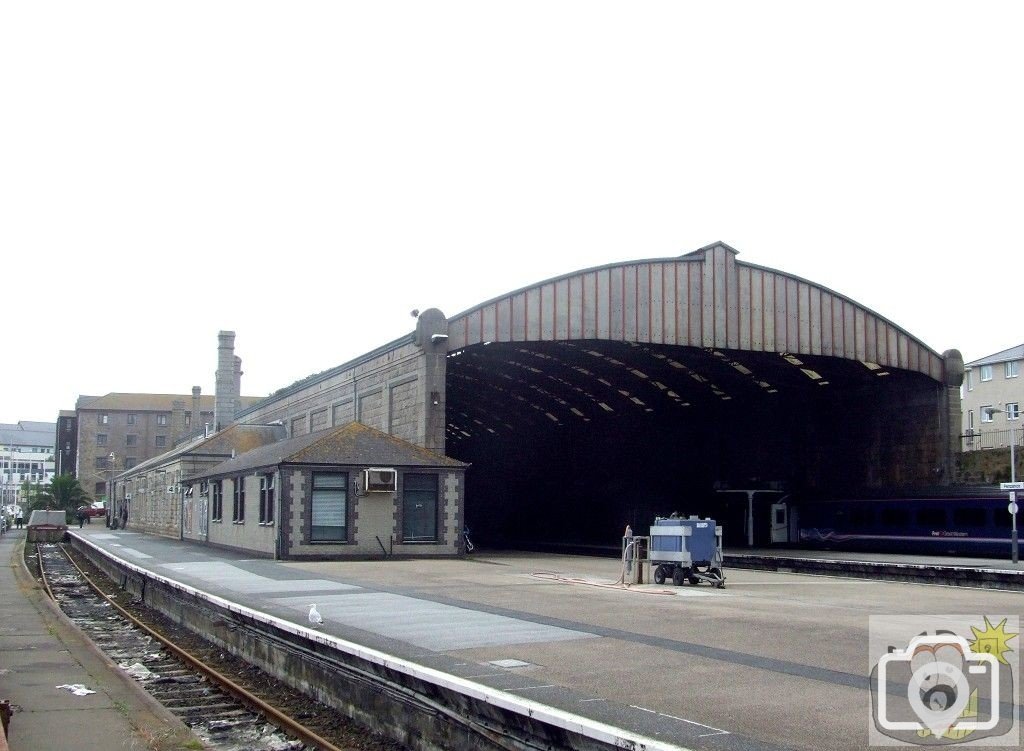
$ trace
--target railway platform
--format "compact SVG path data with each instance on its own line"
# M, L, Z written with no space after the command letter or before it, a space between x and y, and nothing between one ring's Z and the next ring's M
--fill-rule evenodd
M8 700L14 709L6 740L0 737L0 748L15 751L60 751L89 749L170 751L203 748L184 724L161 706L87 640L56 607L23 565L22 551L26 530L14 529L0 536L0 599L0 701ZM80 686L91 693L76 694L63 686Z
M1024 562L1012 563L1008 549L1006 558L981 558L927 555L781 548L728 549L724 551L725 565L735 568L850 577L889 581L1002 589L1024 590Z
M72 529L80 544L195 597L226 605L250 623L261 619L293 634L309 634L322 649L372 655L381 662L504 707L518 708L531 718L549 716L575 728L598 728L607 743L621 747L711 751L842 750L868 747L868 616L877 615L965 613L1018 615L1024 613L1024 593L998 588L924 586L918 583L819 576L726 567L726 589L695 586L619 585L620 563L614 559L583 556L479 552L462 559L392 559L353 561L276 561L125 530ZM312 625L307 616L314 603L324 622ZM1011 712L1021 717L1020 697L1014 697Z

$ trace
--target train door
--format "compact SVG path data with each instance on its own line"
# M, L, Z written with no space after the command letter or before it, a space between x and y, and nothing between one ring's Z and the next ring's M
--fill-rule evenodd
M785 544L790 541L789 528L789 518L788 505L785 503L772 503L770 509L771 516L770 529L770 539L772 544Z

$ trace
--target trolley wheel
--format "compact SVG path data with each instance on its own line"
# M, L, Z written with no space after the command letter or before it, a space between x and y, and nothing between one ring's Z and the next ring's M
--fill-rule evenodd
M681 586L687 577L690 570L676 567L672 573L672 581L674 586Z
M700 578L690 573L688 580L690 584L695 586L699 584L701 580Z
M653 579L655 583L661 585L665 583L667 577L665 567L662 563L655 568Z
M716 588L725 588L725 580L724 575L721 569L717 568L713 568L708 571L710 575L718 577L718 581L714 584Z

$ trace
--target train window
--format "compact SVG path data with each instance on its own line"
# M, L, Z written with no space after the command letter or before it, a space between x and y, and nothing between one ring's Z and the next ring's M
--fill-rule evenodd
M874 521L873 509L867 508L856 508L852 510L850 517L850 524L858 526L870 526Z
M964 526L975 527L980 527L985 525L985 511L981 508L956 508L953 512L954 525L958 527Z
M882 510L881 519L884 525L906 525L909 521L909 513L906 509L898 508L887 508Z
M937 527L946 525L947 521L947 517L945 509L937 508L924 508L917 511L917 523L921 526L930 526Z
M997 508L993 510L993 522L996 527L1010 529L1011 527L1011 516L1005 508Z

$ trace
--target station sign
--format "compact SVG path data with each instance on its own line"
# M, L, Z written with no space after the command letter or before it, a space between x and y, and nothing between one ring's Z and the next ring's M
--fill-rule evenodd
M1024 482L1001 482L1000 485L1000 489L1006 491L1011 491L1024 490Z

